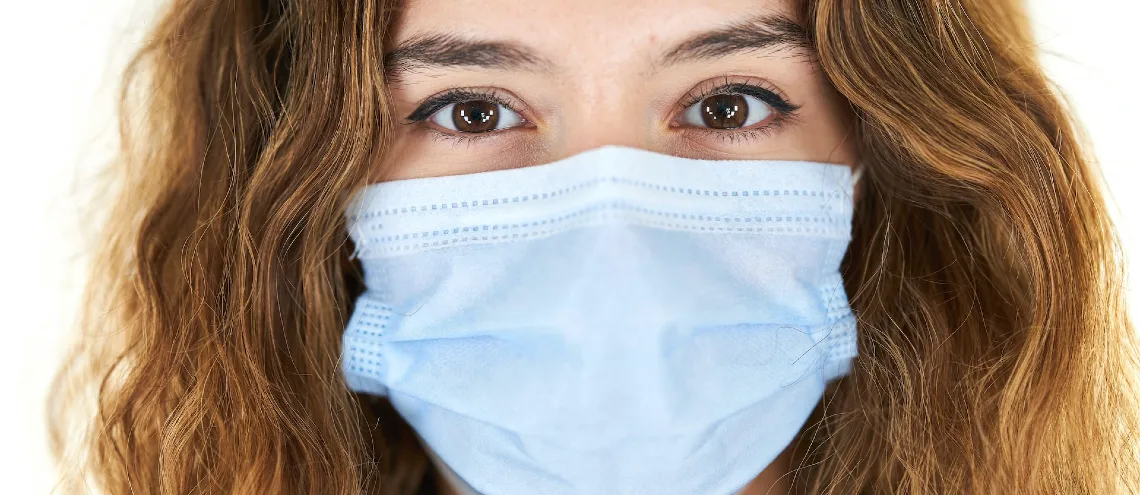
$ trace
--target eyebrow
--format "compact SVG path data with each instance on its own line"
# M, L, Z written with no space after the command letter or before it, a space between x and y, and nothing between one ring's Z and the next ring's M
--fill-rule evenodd
M548 71L556 65L524 45L510 41L468 39L450 34L427 33L414 36L402 42L384 57L386 75L393 79L420 69L458 68L462 67L503 70ZM655 65L661 66L726 57L735 54L780 48L798 49L810 54L810 39L805 28L784 15L766 14L752 17L690 38L664 53Z
M659 61L658 65L672 65L680 63L714 59L747 52L776 49L790 49L800 51L805 55L811 54L812 43L806 28L783 14L764 14L754 16L718 29L695 36L681 43L664 54Z
M552 67L552 63L521 44L507 41L475 40L462 38L449 34L425 34L414 36L399 44L397 48L384 57L385 71L390 77L396 76L424 68L437 68L470 67L488 69L545 71Z

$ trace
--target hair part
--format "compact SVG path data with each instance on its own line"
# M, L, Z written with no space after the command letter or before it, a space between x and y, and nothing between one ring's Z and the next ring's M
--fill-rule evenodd
M346 194L374 177L393 127L383 77L386 36L397 9L395 2L356 0L329 2L174 0L126 73L121 104L122 160L110 171L103 234L91 278L81 340L55 383L50 409L54 447L70 492L96 487L111 493L373 493L411 495L421 489L431 470L410 429L384 401L348 391L338 369L341 335L361 285L342 217ZM859 321L860 355L850 376L832 384L797 445L793 487L801 493L903 492L966 493L1117 493L1140 491L1137 340L1124 310L1119 246L1103 206L1102 182L1059 95L1042 73L1025 13L1017 0L807 0L803 12L824 72L854 108L866 172L843 276Z

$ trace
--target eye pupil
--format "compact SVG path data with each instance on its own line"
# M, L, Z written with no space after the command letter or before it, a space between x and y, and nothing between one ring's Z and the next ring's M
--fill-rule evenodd
M715 129L732 129L742 127L748 117L748 105L744 96L737 94L717 94L704 99L700 102L702 120L707 127Z
M467 133L478 133L491 131L497 128L500 113L496 111L496 104L492 102L483 100L476 100L453 104L452 119L457 131Z

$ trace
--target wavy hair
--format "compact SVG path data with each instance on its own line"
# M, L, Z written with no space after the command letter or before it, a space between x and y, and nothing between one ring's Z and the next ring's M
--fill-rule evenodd
M125 75L121 104L122 159L109 172L99 241L78 345L55 382L48 410L65 492L96 488L111 493L413 494L428 491L433 471L408 427L384 401L349 392L338 370L341 335L361 285L342 216L348 193L375 177L393 124L383 78L386 36L399 6L392 1L172 0ZM832 384L794 448L793 488L798 493L1140 493L1137 340L1123 305L1121 254L1105 208L1101 179L1062 98L1043 74L1023 7L1018 0L805 0L801 8L824 72L853 108L866 175L843 275L859 322L860 355L850 376Z

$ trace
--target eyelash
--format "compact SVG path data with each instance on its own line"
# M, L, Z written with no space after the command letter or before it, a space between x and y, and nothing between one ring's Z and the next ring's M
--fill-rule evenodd
M750 80L746 82L730 82L730 77L726 76L720 84L710 80L701 84L687 95L678 108L682 111L710 96L721 94L742 94L755 97L771 107L775 114L774 121L757 128L721 130L691 127L684 127L684 133L697 132L732 143L738 140L751 140L772 135L794 120L800 106L791 103L774 87L762 80ZM522 115L511 100L502 96L494 90L462 88L450 90L428 99L405 118L405 124L418 125L432 132L434 138L459 144L471 144L476 141L498 137L503 131L479 133L455 133L442 131L423 124L437 112L450 104L478 100L496 103Z
M434 114L450 104L479 100L499 104L521 115L511 100L500 95L497 91L472 88L461 88L449 90L428 99L406 117L404 123L408 125L418 125L431 133L432 137L441 141L449 141L458 144L472 144L477 141L498 137L503 131L496 131L481 133L452 133L439 130L425 124ZM528 122L524 117L524 123Z
M418 107L405 119L406 123L413 124L425 121L438 111L450 104L479 100L497 103L517 112L510 100L503 97L493 90L471 89L463 88L450 90L430 98Z
M684 110L711 96L723 94L741 94L754 97L766 104L772 109L775 115L772 121L759 127L747 129L716 129L692 127L683 127L685 133L696 132L732 143L738 140L749 140L772 135L796 119L800 106L792 103L775 87L766 81L756 78L747 78L743 81L733 81L729 75L720 79L712 79L700 84L686 95L679 105L680 110Z

